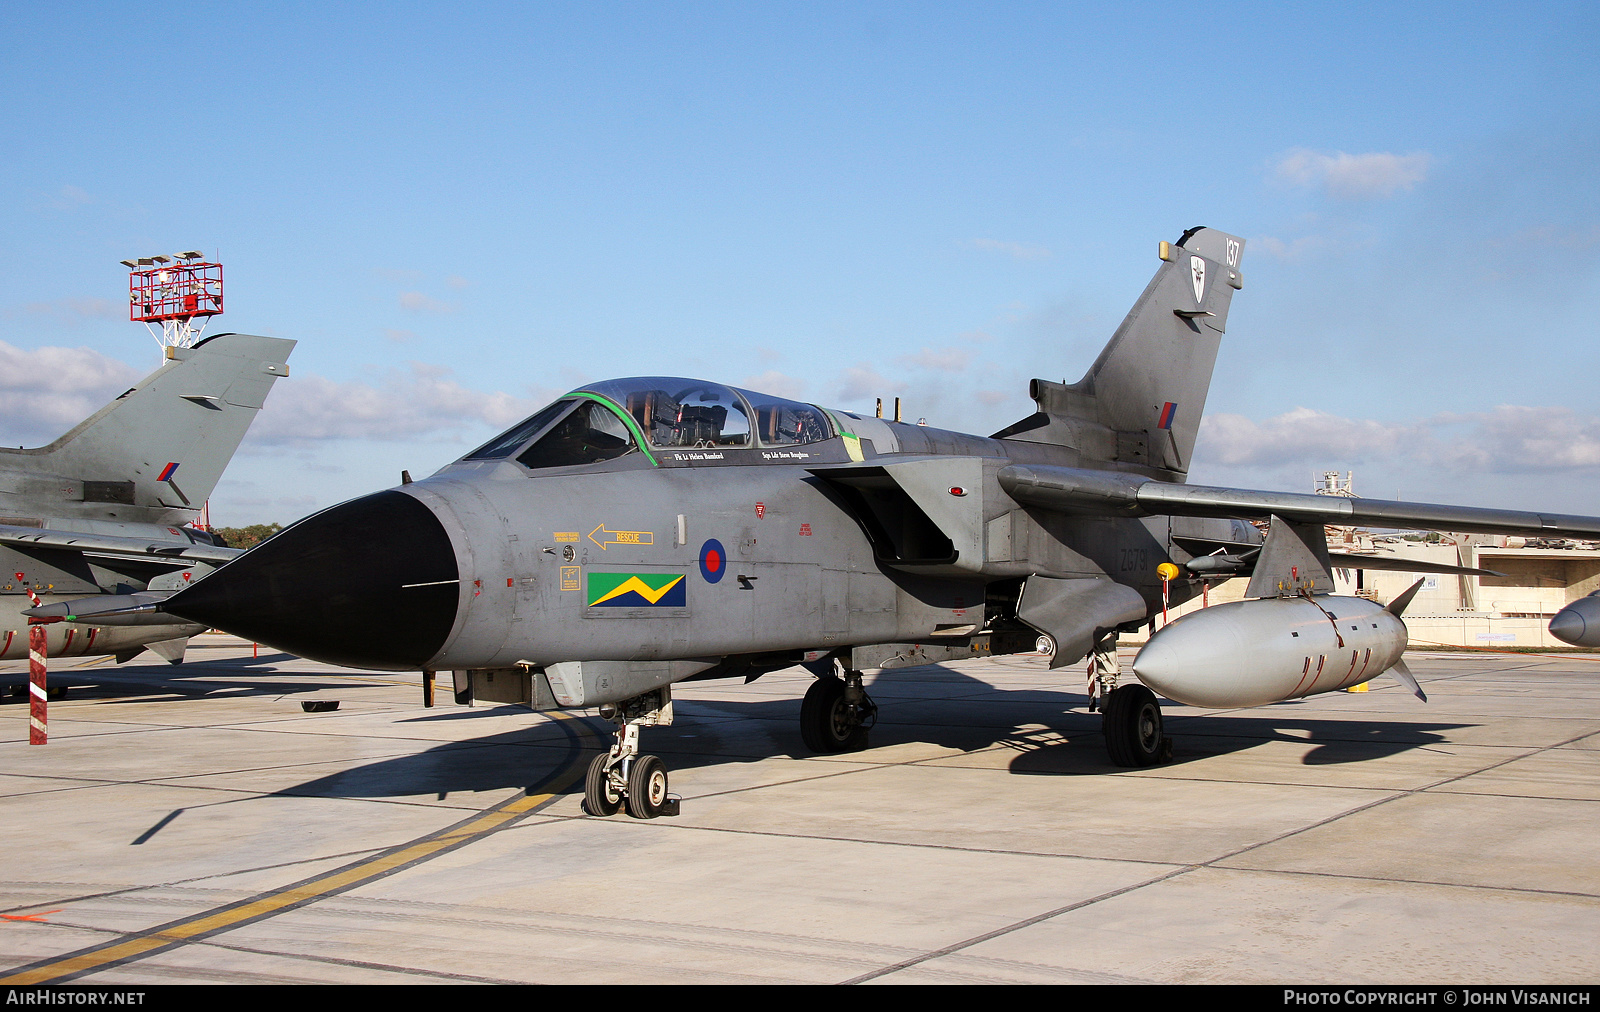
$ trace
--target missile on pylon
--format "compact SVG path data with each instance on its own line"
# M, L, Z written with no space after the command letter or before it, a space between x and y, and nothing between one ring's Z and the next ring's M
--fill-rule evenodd
M1252 599L1219 605L1186 615L1155 633L1133 661L1134 672L1140 681L1168 698L1190 705L1212 708L1248 707L1347 688L1391 669L1420 696L1421 692L1400 660L1408 641L1406 628L1396 612L1363 598L1325 596Z
M177 592L172 590L158 590L111 595L103 595L44 605L25 610L23 614L33 620L44 622L64 621L104 626L173 625L175 618L158 610L159 604Z
M1409 636L1400 616L1422 585L1420 580L1386 607L1363 598L1330 596L1332 566L1321 525L1290 522L1274 514L1244 600L1216 606L1186 615L1155 633L1133 661L1134 673L1144 684L1170 698L1191 705L1213 708L1249 707L1346 688L1390 671L1420 698L1427 699L1402 660Z

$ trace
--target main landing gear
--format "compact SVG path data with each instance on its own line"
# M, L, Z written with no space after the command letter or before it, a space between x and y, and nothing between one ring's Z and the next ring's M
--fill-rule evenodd
M864 750L867 746L868 730L875 721L877 707L864 690L861 671L846 670L842 678L832 674L818 676L803 698L800 717L802 741L809 750L819 753L839 753Z
M1126 767L1146 767L1170 761L1172 757L1172 740L1164 736L1162 715L1157 697L1144 685L1132 684L1118 688L1111 693L1103 709L1102 722L1109 755L1116 765Z
M617 724L616 740L608 752L595 757L587 770L584 807L593 816L612 816L625 807L631 817L645 819L679 814L680 800L669 796L669 780L664 764L657 756L639 754L640 727L671 724L672 718L669 685L600 709L601 715Z
M1165 736L1159 701L1153 692L1141 684L1118 685L1120 671L1116 650L1116 635L1113 631L1096 640L1093 657L1090 709L1094 711L1098 700L1107 749L1113 764L1125 767L1147 767L1172 760L1172 740Z

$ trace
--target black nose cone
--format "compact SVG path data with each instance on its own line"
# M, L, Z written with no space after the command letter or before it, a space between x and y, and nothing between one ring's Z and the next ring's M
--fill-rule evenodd
M388 490L341 504L301 521L168 600L164 610L303 657L346 666L397 669L419 669L442 648L455 620L460 577L449 537L432 510L410 495Z

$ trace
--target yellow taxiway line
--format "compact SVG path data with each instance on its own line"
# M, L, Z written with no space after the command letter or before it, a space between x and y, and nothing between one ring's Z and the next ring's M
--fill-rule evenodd
M583 775L585 751L579 746L568 763L524 793L458 823L353 864L260 895L61 956L19 967L0 978L0 984L20 986L62 982L111 965L120 964L302 906L324 897L344 892L456 849L517 822L553 800ZM582 719L554 712L570 735L573 728L592 745L599 744L595 734Z

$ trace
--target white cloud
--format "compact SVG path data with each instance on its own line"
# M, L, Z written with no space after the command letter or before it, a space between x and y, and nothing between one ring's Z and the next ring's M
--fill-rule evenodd
M1019 260L1034 260L1048 258L1052 252L1044 247L987 238L976 238L968 241L968 245L979 250L1003 254Z
M402 440L424 436L451 435L481 425L501 429L533 412L550 398L521 398L501 391L486 392L469 389L455 380L448 369L412 362L409 371L391 370L378 386L360 382L336 382L320 376L300 374L275 386L249 437L253 443L286 444L332 439Z
M1502 405L1489 412L1462 416L1440 416L1439 423L1459 422L1466 430L1465 435L1442 448L1442 462L1452 466L1507 473L1578 470L1600 468L1600 418L1581 415L1567 408Z
M905 365L930 370L957 373L965 371L970 364L971 354L967 350L953 347L938 349L924 347L913 355L901 356L898 361Z
M0 342L0 391L46 391L58 393L73 393L111 391L114 395L119 393L142 375L132 367L86 347L72 348L44 347L28 351Z
M1286 153L1274 167L1273 174L1280 181L1290 185L1322 188L1333 197L1349 200L1361 200L1392 196L1397 192L1408 190L1425 179L1432 160L1432 156L1422 151L1400 156L1389 152L1376 152L1354 155L1340 151L1330 154L1297 147Z
M1488 412L1438 415L1410 423L1389 423L1366 419L1350 419L1302 407L1261 422L1230 414L1208 415L1202 422L1195 458L1200 462L1231 467L1318 469L1372 463L1403 471L1409 468L1435 468L1449 471L1503 474L1600 470L1600 417L1581 415L1567 408L1502 405Z
M32 317L42 317L69 323L77 323L87 319L127 319L127 301L114 301L100 297L82 297L27 303L19 309L7 310L4 315L12 319L24 313Z
M1323 237L1314 235L1301 237L1288 242L1271 236L1260 236L1252 240L1253 248L1275 258L1290 261L1297 260L1308 254L1316 252L1327 245Z
M11 438L4 440L14 445L40 442L55 438L110 402L140 378L141 371L88 348L45 347L26 351L0 341L0 425Z
M1307 408L1298 408L1260 423L1240 415L1216 414L1203 417L1197 456L1203 452L1205 460L1232 466L1276 466L1307 461L1364 460L1376 455L1392 455L1409 440L1413 442L1421 434L1412 427L1388 425L1376 421L1348 419Z
M454 312L456 307L452 304L436 300L420 292L408 291L400 294L399 303L402 308L414 311L444 314Z
M50 199L51 206L58 210L72 210L95 202L96 198L81 188L68 184L60 187Z
M836 399L838 403L853 404L884 396L891 396L905 390L905 384L888 380L866 362L843 370L836 382Z
M285 523L312 513L325 504L313 495L275 496L262 492L259 483L225 478L219 482L218 489L212 500L213 522L222 526L247 525L252 521L241 517L259 517L288 518L264 521Z
M803 400L806 386L804 381L775 370L768 370L760 374L749 377L737 384L744 389L790 399Z
M373 268L372 273L383 280L407 283L418 283L425 277L424 272L412 269Z
M1592 225L1585 228L1575 228L1564 226L1543 225L1527 228L1502 238L1489 238L1484 241L1484 245L1494 247L1560 249L1578 251L1585 251L1600 244L1600 225Z
M384 329L384 335L387 340L397 343L407 343L417 338L417 334L411 330L401 329Z

